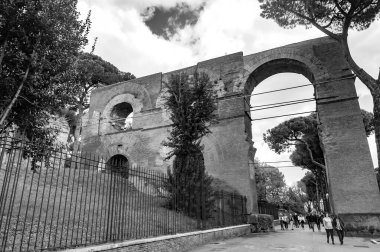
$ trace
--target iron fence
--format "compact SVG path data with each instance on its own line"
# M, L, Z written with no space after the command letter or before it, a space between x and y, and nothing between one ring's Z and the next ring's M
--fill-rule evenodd
M185 211L168 206L176 206L178 198L172 197L167 189L168 177L163 172L140 168L132 168L121 158L108 160L100 156L79 151L72 153L61 148L52 149L36 146L34 142L16 138L2 137L0 141L0 251L31 251L54 250L101 243L150 237L246 223L246 198L237 194L219 191L212 193L209 214L204 215L205 203L201 193L193 193L192 208L199 209L198 214L192 217Z
M260 214L265 214L272 215L276 221L277 220L279 219L279 206L276 204L269 203L265 201L259 201L258 204L258 209Z

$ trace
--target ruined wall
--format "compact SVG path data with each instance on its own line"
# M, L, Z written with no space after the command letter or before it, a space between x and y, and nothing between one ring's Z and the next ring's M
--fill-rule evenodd
M206 169L212 175L223 180L241 193L248 196L248 211L257 212L256 188L252 163L256 150L251 139L251 121L244 111L249 111L249 106L242 96L251 94L254 88L267 78L277 73L290 72L302 74L315 85L315 95L317 99L317 108L320 121L321 137L324 147L330 187L330 198L336 213L349 214L380 213L380 197L375 178L368 145L364 132L352 76L336 42L328 38L320 38L245 56L241 52L201 62L196 65L164 74L160 73L137 79L100 88L93 92L88 117L83 130L83 139L84 149L104 155L106 160L116 154L125 155L132 164L166 172L167 167L171 165L171 161L164 161L166 150L160 144L167 137L170 124L167 112L163 106L163 95L165 95L165 84L171 74L182 72L192 74L196 71L208 73L218 97L218 105L217 109L218 123L211 126L212 133L203 139ZM134 113L132 129L125 131L116 130L110 117L112 107L121 102L127 102L132 105Z

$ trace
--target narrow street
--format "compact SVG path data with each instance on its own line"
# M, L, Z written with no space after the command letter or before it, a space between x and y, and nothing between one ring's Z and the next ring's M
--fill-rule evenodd
M190 252L204 252L219 251L238 252L257 251L261 252L280 251L324 252L347 251L363 252L380 251L380 244L375 244L371 243L369 238L345 237L343 246L342 244L341 246L338 238L334 232L334 237L335 245L329 244L326 243L326 234L323 228L319 231L317 230L313 233L307 226L303 231L301 228L290 230L281 231L279 226L276 226L276 232L256 234L251 234L247 236L220 241L202 246L189 251Z

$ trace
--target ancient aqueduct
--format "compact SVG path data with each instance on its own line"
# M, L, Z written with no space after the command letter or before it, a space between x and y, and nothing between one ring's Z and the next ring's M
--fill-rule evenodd
M374 175L372 160L362 123L358 99L354 85L355 79L335 41L325 37L285 46L245 56L240 52L201 62L193 66L166 73L159 73L97 89L92 94L88 118L84 120L83 135L84 150L93 152L110 157L124 157L129 163L164 171L170 163L163 160L166 151L160 144L167 137L170 121L163 107L162 90L163 85L171 74L182 72L192 74L196 71L205 72L209 75L218 94L218 124L212 126L212 134L203 140L205 161L208 173L223 180L242 194L248 196L248 212L257 212L257 199L253 165L255 150L251 137L251 121L245 113L249 108L242 96L251 93L260 82L273 75L285 72L302 74L314 85L317 111L321 129L321 136L328 170L329 196L335 213L339 213L349 224L360 229L372 226L380 231L380 195ZM133 111L134 119L129 129L125 130L113 119L127 117Z

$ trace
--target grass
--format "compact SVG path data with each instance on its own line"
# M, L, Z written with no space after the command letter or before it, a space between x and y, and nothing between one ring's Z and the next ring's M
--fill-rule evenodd
M34 173L30 168L30 161L24 160L16 154L14 159L11 155L0 157L1 164L0 174L0 251L23 251L66 248L101 243L109 241L135 239L197 230L197 221L182 214L163 207L166 199L161 190L162 180L157 174L136 172L130 174L128 179L114 174L99 172L96 164L82 165L75 169L64 166L65 157L54 155L50 158L51 164L48 168L43 166Z

